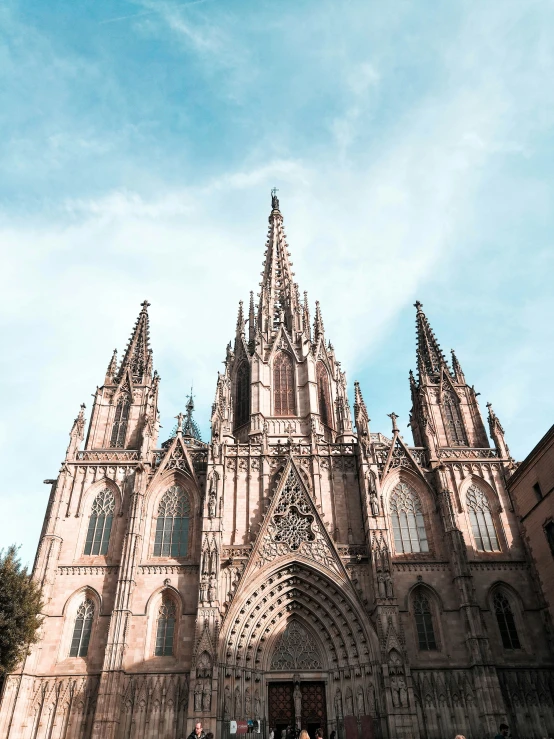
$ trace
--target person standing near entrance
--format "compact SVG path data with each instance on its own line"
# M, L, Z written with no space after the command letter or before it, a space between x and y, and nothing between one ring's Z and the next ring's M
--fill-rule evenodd
M206 739L206 736L203 730L202 723L201 721L197 721L195 725L194 731L189 735L188 739Z
M268 739L274 739L274 732L273 728L270 728L269 735L268 734Z
M499 732L495 737L495 739L504 739L509 736L509 726L505 723L501 723L499 727Z

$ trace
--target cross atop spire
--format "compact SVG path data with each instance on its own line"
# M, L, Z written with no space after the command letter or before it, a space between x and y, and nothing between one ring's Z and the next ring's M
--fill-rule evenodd
M134 381L140 384L145 381L147 377L151 375L152 367L152 351L149 345L149 318L147 310L150 304L145 300L141 305L141 309L130 338L116 380L120 380L129 368Z
M275 187L272 191L272 208L269 218L269 229L263 268L257 325L260 331L265 334L267 339L283 324L289 332L302 330L298 324L300 320L300 314L297 291L294 284L292 268L292 264L289 260L290 256L283 227L283 218L279 208L279 202Z
M443 353L438 342L422 309L422 303L417 301L413 304L417 311L416 319L417 352L418 368L420 375L424 372L430 376L438 376L443 366L449 372L448 366Z

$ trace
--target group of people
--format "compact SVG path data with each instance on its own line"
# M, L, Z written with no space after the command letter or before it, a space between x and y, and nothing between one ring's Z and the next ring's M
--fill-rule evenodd
M269 732L268 739L311 739L307 731L298 729L292 726L288 726L287 728L282 730L280 738L275 736L274 730L270 728ZM189 735L188 739L215 739L212 732L205 733L203 729L202 722L198 721L195 725L193 732ZM509 726L505 723L501 723L499 727L499 732L494 739L505 739L510 736L509 731ZM317 728L314 739L324 739L323 728ZM337 739L336 731L332 730L329 739ZM464 735L458 734L454 739L465 739Z

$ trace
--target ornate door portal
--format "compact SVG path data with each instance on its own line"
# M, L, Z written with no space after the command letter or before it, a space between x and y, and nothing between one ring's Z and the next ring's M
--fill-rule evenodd
M282 733L287 727L295 725L295 712L293 695L294 689L294 682L278 682L268 684L268 711L269 727L275 730L275 739L281 739ZM325 684L321 682L301 682L300 687L302 696L301 707L301 728L307 730L311 738L314 739L316 729L321 727L327 736L327 719L325 693Z

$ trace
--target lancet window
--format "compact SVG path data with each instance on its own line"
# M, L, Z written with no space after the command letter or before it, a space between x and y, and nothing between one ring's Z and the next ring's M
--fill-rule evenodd
M493 600L493 604L498 625L503 645L507 649L519 649L521 646L516 626L514 615L509 601L503 593L495 593Z
M421 503L416 492L405 483L401 482L395 486L390 499L390 511L394 534L395 548L398 553L425 552L429 550Z
M81 604L78 609L75 622L70 650L70 657L87 657L94 614L94 605L92 601L87 598Z
M156 634L155 656L171 656L173 653L174 637L175 633L176 609L175 604L171 598L164 598L159 608L158 614Z
M419 590L414 594L413 602L414 616L418 640L419 650L437 650L437 645L434 630L431 606L427 596L423 591Z
M154 547L154 556L171 557L182 557L187 555L189 529L190 501L188 495L180 485L174 485L167 490L160 501L157 520Z
M316 368L317 382L318 401L320 418L323 423L328 426L332 426L332 422L329 387L329 378L327 370L323 362L318 360Z
M247 361L243 361L239 367L237 374L236 385L235 420L235 427L241 426L248 421L250 412L250 368Z
M116 408L111 438L111 448L123 448L125 445L131 402L129 396L123 394L119 399Z
M467 492L466 498L476 549L480 551L497 551L500 549L492 517L490 506L487 498L484 492L475 485L472 485Z
M459 403L450 390L443 393L443 405L446 428L449 442L452 446L467 446L467 440L461 414Z
M275 357L273 368L274 390L274 414L277 416L291 416L295 414L294 380L293 361L288 353L281 351Z
M97 494L92 505L84 551L84 555L105 555L107 552L112 525L115 506L115 500L112 492L108 489L104 489Z

